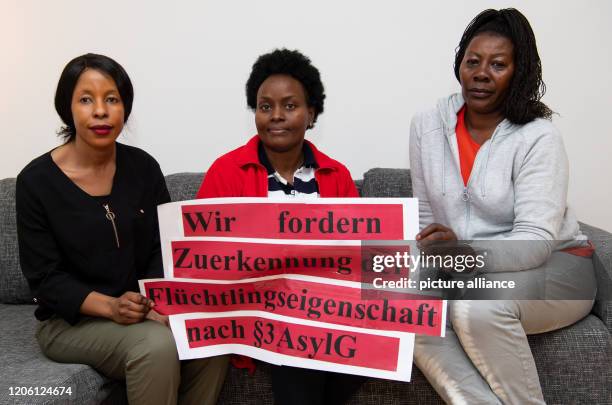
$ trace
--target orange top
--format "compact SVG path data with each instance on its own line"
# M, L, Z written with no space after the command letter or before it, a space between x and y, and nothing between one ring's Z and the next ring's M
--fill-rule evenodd
M461 173L463 179L464 185L467 185L474 163L478 151L481 146L473 140L469 132L465 123L465 106L463 106L457 115L456 133L458 148Z

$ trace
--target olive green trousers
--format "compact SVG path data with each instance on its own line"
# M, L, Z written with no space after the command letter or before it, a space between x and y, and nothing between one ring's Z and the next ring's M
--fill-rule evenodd
M80 363L89 365L109 378L118 379L125 379L129 404L215 404L226 375L229 357L223 356L203 359L180 361L170 328L150 320L131 325L121 325L107 319L86 317L73 326L62 319L56 317L40 323L37 333L37 339L44 354L54 361L65 363Z

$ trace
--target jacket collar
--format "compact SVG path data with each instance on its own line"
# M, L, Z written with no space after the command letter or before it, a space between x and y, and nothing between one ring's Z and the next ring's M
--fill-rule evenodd
M445 133L447 137L455 137L455 129L457 121L457 114L465 104L464 100L461 93L456 93L438 100L438 110L444 126ZM513 124L506 118L498 125L499 133L499 137L510 133L518 128L518 126Z
M248 165L257 165L265 168L260 162L258 154L258 149L260 141L258 135L254 135L241 150L239 155L237 157L237 164L242 167ZM314 160L318 168L317 170L333 170L337 169L338 165L335 161L319 151L312 143L307 140L303 140L312 152Z

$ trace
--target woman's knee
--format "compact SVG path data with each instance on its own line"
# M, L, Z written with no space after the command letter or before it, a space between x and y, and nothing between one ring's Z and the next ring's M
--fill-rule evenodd
M163 365L164 368L180 370L180 364L175 342L170 329L169 328L151 321L144 321L151 324L143 330L139 331L141 335L134 345L130 348L127 361L128 365L135 362L150 364L156 366Z
M509 323L516 323L519 319L519 314L516 302L508 300L493 301L484 300L480 301L455 301L451 303L450 319L454 329L458 336L487 334L487 331L491 331Z

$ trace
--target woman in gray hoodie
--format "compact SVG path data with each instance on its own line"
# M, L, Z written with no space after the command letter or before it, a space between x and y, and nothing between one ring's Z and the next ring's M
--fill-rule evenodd
M440 100L436 108L415 116L411 123L410 146L411 171L414 194L419 200L421 230L416 239L424 243L439 240L471 240L491 248L486 277L517 281L525 289L544 281L547 299L521 300L509 293L496 295L505 300L453 301L449 304L449 324L446 337L417 336L415 347L415 362L444 400L454 404L544 404L536 367L525 335L551 331L574 323L590 312L595 294L595 284L589 244L581 233L576 219L567 206L568 162L561 136L550 121L553 112L540 100L545 90L534 34L526 18L516 9L484 10L469 24L457 48L454 69L462 91Z

